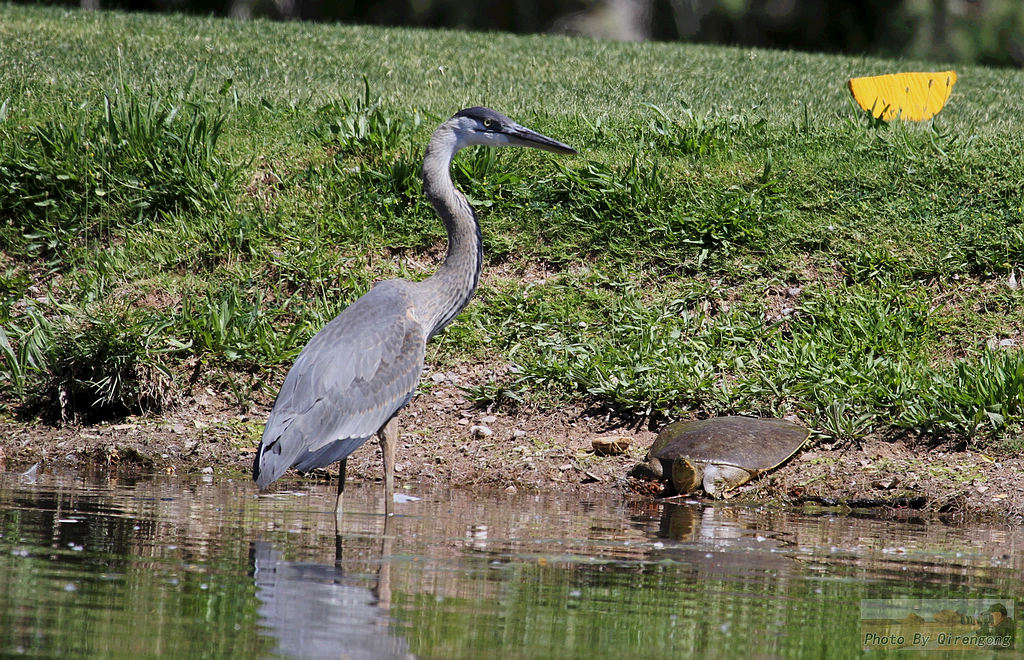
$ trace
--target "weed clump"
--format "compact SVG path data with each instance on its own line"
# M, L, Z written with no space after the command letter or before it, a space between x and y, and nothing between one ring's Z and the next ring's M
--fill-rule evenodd
M696 115L690 108L684 107L681 113L681 119L672 119L661 107L649 106L656 112L646 124L641 124L636 130L636 140L668 156L704 157L719 153L727 148L735 141L749 132L749 126L742 116L723 117L714 115L702 117Z
M70 309L60 309L65 315L52 322L38 309L33 309L24 315L21 323L9 324L6 331L0 331L0 353L4 358L0 373L10 378L16 393L25 397L28 408L40 411L43 416L58 422L78 421L89 422L135 414L159 412L173 402L174 380L162 357L171 350L168 346L159 346L166 324L128 310L105 311L90 315L76 314Z
M9 219L0 229L0 246L10 250L56 257L72 245L103 237L121 227L141 223L168 214L201 212L229 205L238 168L223 161L215 154L226 116L219 110L186 101L173 103L155 94L141 94L123 85L104 97L100 108L91 103L65 106L45 123L23 129L0 124L0 216Z
M409 134L409 130L419 126L419 114L414 115L411 127L404 119L393 116L385 110L381 99L371 100L368 80L364 77L364 95L353 99L343 98L318 108L317 114L320 120L321 136L337 144L341 153L359 155L379 155L397 148Z
M219 293L208 292L204 298L187 298L183 301L180 315L176 320L176 326L190 338L193 346L229 362L238 362L243 366L254 368L264 364L276 364L290 361L298 354L303 344L315 330L302 318L287 324L267 312L264 297L258 293L253 301L236 286L230 286ZM278 326L288 326L281 332L277 331Z
M169 371L156 359L156 355L148 348L149 338L158 329L149 324L136 322L123 325L124 317L107 317L87 320L55 341L49 364L48 384L42 391L48 392L62 420L79 419L85 421L160 411L173 400L173 380Z

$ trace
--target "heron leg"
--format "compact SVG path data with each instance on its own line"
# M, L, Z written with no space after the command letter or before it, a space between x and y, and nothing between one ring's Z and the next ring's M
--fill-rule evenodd
M335 510L337 530L340 534L341 526L343 496L345 485L346 476L347 458L339 461L339 469L337 495L336 506Z
M392 516L385 516L382 537L380 567L378 573L378 579L376 592L377 598L377 606L382 609L386 610L390 609L391 601L390 570L390 555L392 551L393 538L390 527L392 526Z
M385 513L390 516L393 512L395 447L397 443L399 426L398 426L397 414L388 421L378 434L381 447L384 467L385 505Z

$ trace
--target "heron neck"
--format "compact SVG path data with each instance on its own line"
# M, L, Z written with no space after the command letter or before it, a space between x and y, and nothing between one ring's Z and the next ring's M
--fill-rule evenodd
M444 262L433 275L421 282L428 302L420 312L431 337L449 324L468 303L478 285L482 267L483 250L480 229L472 208L463 194L455 188L451 178L450 167L455 154L461 147L453 131L443 125L433 135L426 151L422 173L425 194L444 223L448 237L448 248Z

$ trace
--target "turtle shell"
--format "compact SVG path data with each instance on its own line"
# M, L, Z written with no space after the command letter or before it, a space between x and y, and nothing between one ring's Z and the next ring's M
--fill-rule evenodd
M781 419L768 419L733 416L693 421L676 422L665 427L660 433L649 451L649 456L664 461L687 459L694 462L736 466L752 472L764 471L777 466L794 454L809 436L809 430L797 424Z

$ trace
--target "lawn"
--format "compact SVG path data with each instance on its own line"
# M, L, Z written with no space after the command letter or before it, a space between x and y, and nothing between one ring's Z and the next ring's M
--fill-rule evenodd
M1024 72L963 66L946 109L929 123L878 125L854 107L844 85L850 76L948 67L929 63L661 43L625 44L573 38L224 20L0 5L0 400L9 414L88 420L162 411L198 385L225 393L242 409L272 397L285 369L316 330L379 279L427 277L443 254L445 231L420 193L419 164L432 128L463 106L488 105L581 151L573 158L515 150L463 152L455 163L455 179L478 209L486 253L479 297L428 349L429 365L484 364L497 374L467 385L467 395L484 406L551 408L581 402L628 421L720 414L798 415L821 437L847 442L871 433L966 445L994 452L1019 451L1024 405L1024 270L1024 97Z

